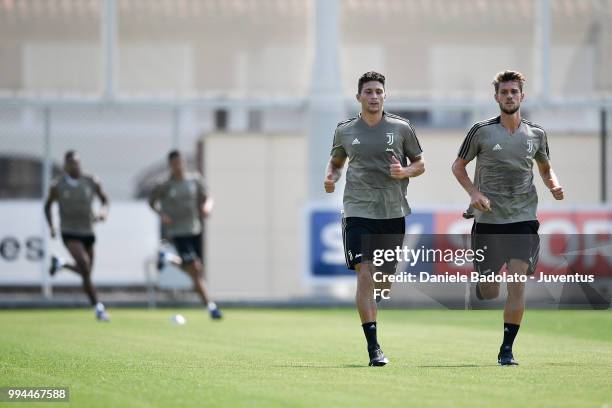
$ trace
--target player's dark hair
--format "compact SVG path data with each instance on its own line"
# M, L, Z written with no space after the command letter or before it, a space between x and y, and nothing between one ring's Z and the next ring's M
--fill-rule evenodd
M180 152L177 150L173 150L171 151L170 151L167 157L169 162L181 156Z
M78 154L77 151L73 150L69 150L65 152L64 158L64 162L66 163L70 160L74 159Z
M358 94L360 94L362 90L363 86L364 83L372 81L376 81L380 82L383 86L384 89L385 85L385 76L377 72L373 71L370 71L365 73L359 78L358 85Z
M525 80L525 76L521 73L517 71L505 70L505 71L497 73L492 83L495 88L495 92L497 93L499 89L499 84L503 82L517 81L519 84L519 88L522 93L523 87Z

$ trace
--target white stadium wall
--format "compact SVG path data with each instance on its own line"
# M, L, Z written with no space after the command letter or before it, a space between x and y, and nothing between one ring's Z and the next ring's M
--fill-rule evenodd
M303 214L302 209L307 199L306 156L306 140L303 136L287 135L219 134L205 137L205 177L215 201L215 209L207 224L207 275L213 292L221 298L240 299L288 299L308 293L302 282L301 270L303 258L304 235L302 230Z

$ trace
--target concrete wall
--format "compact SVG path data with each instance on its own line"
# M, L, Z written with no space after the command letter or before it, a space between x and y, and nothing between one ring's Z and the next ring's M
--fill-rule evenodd
M292 135L226 135L211 135L205 139L205 176L215 201L214 212L207 225L208 240L207 249L207 274L212 290L219 298L284 299L304 294L305 290L302 285L300 268L303 254L302 209L307 197L306 172L306 141L304 137Z

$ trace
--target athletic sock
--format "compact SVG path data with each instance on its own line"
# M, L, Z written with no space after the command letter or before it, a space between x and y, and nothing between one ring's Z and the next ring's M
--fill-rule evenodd
M513 324L509 323L504 323L504 333L503 342L501 348L503 350L512 350L513 343L516 336L520 327L520 325Z
M170 263L174 264L179 265L182 263L182 259L177 255L173 253L164 250L163 255L163 259L165 263Z
M97 303L96 303L95 307L96 311L103 312L101 311L105 311L105 305L104 307L103 303L99 302Z
M56 257L57 261L57 268L59 269L63 268L66 264L67 263L65 259L61 257Z
M368 350L372 350L380 346L377 344L377 328L375 320L374 322L370 322L362 324L363 331L367 341L368 346Z
M217 306L213 301L209 301L207 305L207 308L209 312L211 312L217 309Z

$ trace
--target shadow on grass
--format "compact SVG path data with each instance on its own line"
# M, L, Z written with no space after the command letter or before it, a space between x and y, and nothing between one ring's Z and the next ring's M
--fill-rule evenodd
M587 366L591 367L598 366L603 366L606 364L589 364L574 362L545 362L543 363L539 364L543 366L562 367L572 367Z
M419 368L475 368L492 367L496 367L500 365L496 364L444 364L442 365L419 365L414 367Z
M332 365L321 364L311 363L313 364L305 363L298 364L275 365L272 367L283 368L306 368L329 369L333 369L354 368L371 368L364 364L354 364Z
M482 364L448 364L426 365L413 365L409 363L402 363L392 362L388 368L404 368L408 369L421 368L438 368L442 369L465 368L475 368L500 367L498 363ZM366 364L332 364L310 363L294 363L290 364L279 364L270 366L277 368L291 368L330 369L347 369L352 368L373 369ZM536 365L542 367L568 367L595 366L592 364L584 364L576 362L544 362ZM146 368L177 368L172 364L155 364L153 365L146 365ZM203 369L210 367L206 365L194 365L181 365L181 369ZM243 365L239 364L224 363L224 367L243 367ZM143 368L138 364L137 367L126 367L129 368ZM529 367L533 368L536 366L532 365ZM118 366L122 364L115 364Z
M281 368L305 368L328 369L336 369L357 368L372 369L365 364L351 364L335 365L310 363L300 363L298 364L275 365L274 367ZM498 367L498 364L458 364L436 365L430 365L390 364L390 368L462 368L475 368L494 367Z

